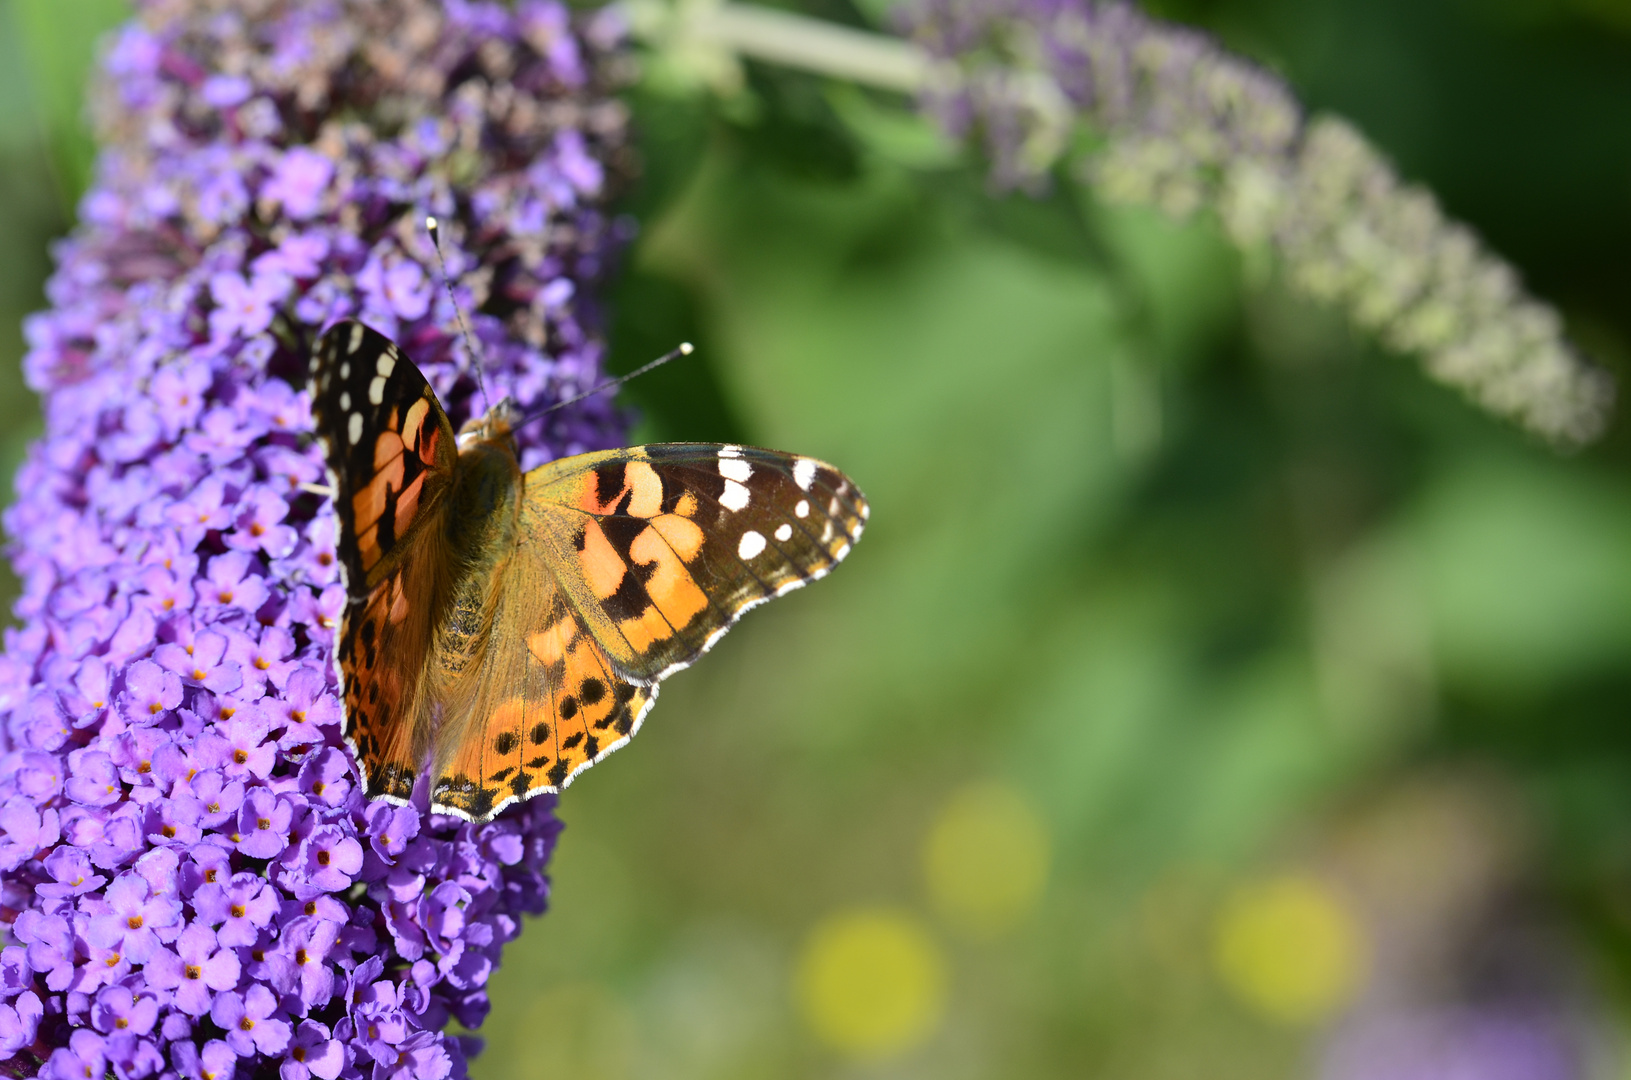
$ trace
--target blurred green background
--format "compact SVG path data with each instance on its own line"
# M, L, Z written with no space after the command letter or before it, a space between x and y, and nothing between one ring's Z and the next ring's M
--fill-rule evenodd
M632 93L644 171L625 203L643 227L612 297L613 368L625 370L687 338L700 352L630 387L642 438L738 439L826 457L857 478L875 509L864 543L833 579L754 615L701 666L674 679L640 738L565 794L552 909L507 952L475 1077L490 1080L801 1077L1116 1077L1544 1078L1631 1076L1631 448L1621 422L1597 448L1565 460L1496 423L1242 262L1205 221L1180 226L1073 191L992 198L980 168L901 130L901 104L770 68L751 68L748 95L729 104ZM1308 105L1345 114L1513 262L1594 355L1623 375L1631 339L1631 9L1623 0L1174 0L1153 10L1202 26L1288 77ZM95 39L118 5L0 0L0 434L8 472L39 421L17 375L20 315L41 306L48 241L63 232L89 157L75 96ZM861 25L842 0L805 10Z

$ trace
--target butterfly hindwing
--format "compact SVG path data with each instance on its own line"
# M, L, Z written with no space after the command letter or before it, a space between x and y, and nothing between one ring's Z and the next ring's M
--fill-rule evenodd
M434 717L427 696L427 663L435 640L434 608L430 598L436 593L434 562L427 558L405 558L365 599L349 604L340 629L335 658L342 675L346 721L344 735L359 760L368 794L405 800L410 796L429 743Z
M470 680L470 701L456 707L465 724L439 754L432 800L439 806L480 820L517 799L564 787L576 774L630 739L657 696L657 682L697 659L748 608L825 574L859 537L867 511L863 497L841 473L813 459L751 448L714 444L660 444L584 455L555 462L526 475L521 507L521 540L498 588L491 637L479 677Z
M543 791L562 789L577 772L627 740L656 696L656 688L637 685L621 678L560 587L540 547L523 540L504 576L505 587L497 601L491 641L473 678L467 681L468 700L449 703L451 711L465 718L458 730L444 728L431 796L436 806L481 821L509 803Z
M407 798L431 735L424 674L434 645L444 557L440 521L458 457L449 420L419 369L390 340L358 322L336 323L322 338L311 362L315 428L325 447L337 520L337 551L349 598L337 640L336 657L344 692L347 738L360 760L368 794Z

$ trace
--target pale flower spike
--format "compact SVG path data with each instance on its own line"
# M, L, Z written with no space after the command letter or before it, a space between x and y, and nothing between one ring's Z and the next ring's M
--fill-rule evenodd
M750 58L915 95L954 139L984 144L996 187L1035 190L1061 174L1090 186L1106 201L1155 207L1175 219L1211 213L1230 241L1247 253L1270 253L1294 289L1337 308L1392 349L1417 354L1430 375L1560 448L1578 448L1603 434L1616 396L1613 379L1570 345L1557 310L1524 292L1515 269L1483 245L1468 227L1448 219L1426 188L1406 183L1354 127L1336 117L1308 117L1280 79L1223 49L1203 33L1150 18L1128 4L1070 0L914 0L902 8L908 43L758 6L714 0L627 0L620 8L663 72L729 94L740 88L739 58Z
M909 33L940 61L957 69L925 84L924 103L954 136L984 138L999 186L1033 187L1061 169L1110 201L1153 206L1178 219L1209 211L1241 250L1272 252L1291 286L1336 307L1391 348L1419 355L1430 375L1562 449L1588 444L1606 429L1615 395L1612 377L1580 355L1565 338L1558 312L1524 292L1515 269L1486 248L1468 227L1447 219L1427 189L1406 183L1355 128L1334 116L1309 119L1281 80L1222 49L1205 34L1149 18L1129 5L1072 0L921 0L909 9Z

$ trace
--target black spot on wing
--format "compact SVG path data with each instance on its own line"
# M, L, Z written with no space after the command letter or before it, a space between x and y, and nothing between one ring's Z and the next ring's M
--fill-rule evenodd
M395 764L378 764L368 768L368 791L370 795L385 795L406 799L411 795L416 774L414 770Z
M663 483L664 509L672 512L688 490L716 501L724 494L726 478L718 472L718 445L658 444L645 447L644 452Z
M634 541L648 526L647 519L630 516L618 515L607 515L597 519L603 532L614 551L627 563L631 562L630 550Z
M626 463L621 461L610 461L595 467L597 501L602 507L606 505L625 488Z
M617 733L621 735L628 735L632 730L634 719L632 704L639 691L635 685L623 682L618 682L613 685L615 708L608 717Z
M491 815L497 790L475 782L467 775L462 773L442 780L433 794L433 800L436 804L456 809L476 820L484 820ZM506 768L498 777L506 776L510 770ZM496 777L494 783L502 781Z
M641 579L650 575L656 567L641 567L630 564L621 579L617 591L599 601L606 614L615 622L637 618L651 605L652 601Z
M466 812L476 819L483 819L491 814L496 794L492 789L478 788L473 791L466 806Z
M384 508L376 524L376 544L381 552L388 552L396 543L395 528L399 490L392 486L387 491Z
M674 513L689 488L672 469L654 469L662 488L662 499L660 508L662 513Z

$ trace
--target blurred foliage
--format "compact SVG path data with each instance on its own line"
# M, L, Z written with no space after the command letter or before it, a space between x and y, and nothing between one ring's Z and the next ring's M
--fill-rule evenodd
M87 187L92 171L95 148L88 125L84 123L83 90L99 36L130 16L129 0L76 0L66 4L43 0L5 0L8 35L20 46L15 57L19 70L28 73L30 99L57 181L57 192L65 199Z
M19 327L24 314L45 306L42 285L49 268L47 244L67 230L72 203L89 179L94 144L82 116L83 89L99 35L123 18L129 7L120 0L75 0L68 4L51 4L43 0L0 0L0 253L0 325L11 329L0 335L0 475L13 476L28 444L41 431L37 405L23 383L19 369L23 348ZM9 564L0 565L0 597L8 608L18 589Z
M624 371L688 338L699 352L629 387L642 438L738 439L820 455L852 473L875 507L865 542L832 579L754 615L695 670L676 677L640 738L566 795L552 907L506 954L475 1075L493 1080L786 1077L1288 1077L1320 1074L1331 1034L1369 1011L1489 1003L1514 985L1576 1020L1597 1059L1622 1072L1631 947L1631 489L1624 423L1593 451L1561 460L1500 425L1287 293L1207 228L1101 206L1062 187L1042 199L990 196L979 168L936 146L892 100L756 67L746 97L729 105L635 94L645 172L626 204L643 228L612 298L614 367ZM1343 112L1521 267L1588 347L1623 373L1630 333L1631 22L1611 0L1172 0L1159 6L1286 72L1310 104ZM0 57L0 107L6 321L39 304L45 239L63 229L64 172L46 170L54 111L9 53ZM8 439L20 431L14 333L2 358ZM16 9L0 7L0 50L17 51Z

